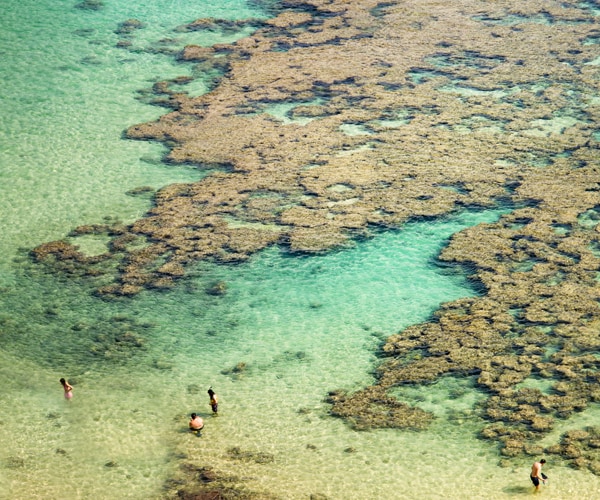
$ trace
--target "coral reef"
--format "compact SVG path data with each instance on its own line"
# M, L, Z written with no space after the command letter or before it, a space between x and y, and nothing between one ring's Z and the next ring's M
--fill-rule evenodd
M569 431L563 435L560 443L545 450L549 453L553 453L568 461L573 468L580 469L587 469L597 475L600 475L600 428L596 427L588 427L584 429Z
M174 111L151 123L134 126L126 132L129 138L159 140L171 147L168 161L193 163L215 171L198 183L170 185L156 193L155 206L144 218L126 227L126 231L149 242L145 248L111 254L119 262L115 285L100 288L102 294L134 294L146 288L170 286L190 262L205 259L234 263L269 245L279 244L297 252L320 252L348 244L353 237L367 235L371 226L398 227L410 218L440 216L467 206L491 207L500 202L529 203L551 196L545 185L563 186L563 173L585 182L593 168L595 103L576 98L574 94L592 95L597 86L595 66L584 64L593 59L593 46L581 42L594 35L593 15L579 5L544 4L543 11L556 22L545 24L528 22L530 11L507 1L491 5L471 0L464 10L478 14L471 17L448 9L436 16L439 5L426 2L409 8L402 3L355 2L351 5L313 1L287 1L281 14L266 22L201 19L178 30L208 30L257 25L256 33L235 43L207 47L187 46L180 58L227 72L220 84L206 95L192 98L170 89L171 82L157 82L152 92ZM46 247L34 253L39 258L53 254L60 261L81 259L74 253ZM270 115L270 107L280 103L290 106L288 123ZM583 210L594 209L595 192L587 191ZM140 23L128 19L120 29L137 30ZM518 24L519 29L501 22L505 17ZM295 123L297 117L309 117L309 123Z
M155 122L135 125L126 132L131 139L162 141L169 147L168 162L195 164L211 172L198 183L169 185L155 193L154 206L144 218L116 229L104 228L111 241L109 254L87 258L70 242L50 242L33 250L34 259L74 275L94 266L112 280L97 289L102 296L133 295L150 288L169 288L185 275L187 265L205 258L224 263L240 262L275 243L292 252L318 253L347 245L355 238L369 236L372 227L397 228L410 219L438 217L470 207L514 206L514 211L494 224L483 224L456 234L441 255L443 261L468 267L484 294L441 306L434 320L392 335L383 346L384 358L373 386L351 395L339 392L330 395L332 414L344 417L358 427L423 427L431 417L388 396L389 389L402 384L428 384L442 375L475 375L480 389L489 393L481 414L489 423L481 436L498 441L505 457L539 453L535 443L557 423L598 400L600 228L599 139L598 133L600 76L597 18L589 3L570 0L494 1L466 0L458 6L435 1L323 0L283 0L279 15L268 21L241 23L258 27L253 34L234 43L182 49L178 59L224 73L211 92L196 98L171 89L172 82L158 82L152 90L171 111ZM579 448L592 442L567 437L555 451L596 472L600 467ZM233 29L231 22L203 19L179 29ZM527 385L539 380L550 383L546 392ZM283 104L288 110L283 117L276 112Z
M168 491L166 498L193 500L272 500L278 497L273 495L251 491L244 486L240 486L245 480L225 475L209 466L199 466L189 463L185 463L180 466L178 477L170 479L164 487Z
M378 390L365 390L349 395L342 391L330 391L327 401L333 405L332 415L344 418L356 429L363 430L375 427L383 428L387 427L392 428L425 429L432 419L432 415L418 408L410 406L386 395L384 391Z
M101 356L104 360L119 361L126 360L144 350L145 339L148 329L152 328L151 324L138 322L134 319L120 316L115 316L108 320L91 323L85 322L81 322L72 326L72 330L79 332L92 339L92 343L89 352L95 356Z

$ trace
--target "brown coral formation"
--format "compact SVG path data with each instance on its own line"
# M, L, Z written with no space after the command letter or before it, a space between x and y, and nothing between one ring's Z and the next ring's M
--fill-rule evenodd
M600 290L597 279L600 262L593 252L599 232L581 224L581 217L591 202L589 187L578 170L571 174L564 172L561 180L569 186L570 204L566 199L566 189L556 186L551 197L541 197L542 190L526 179L517 191L535 189L540 203L534 208L517 209L494 224L481 225L456 234L441 256L442 260L469 265L475 268L474 277L485 286L485 296L460 300L443 306L436 314L437 321L413 326L389 338L382 350L391 358L380 366L377 388L388 388L404 383L427 383L444 374L475 374L479 386L490 394L483 412L485 419L494 422L483 430L482 436L500 441L503 455L537 454L541 451L534 443L544 434L554 428L555 421L583 410L599 397L598 323ZM529 379L548 380L551 388L545 392L521 385ZM559 225L569 231L556 231Z
M587 469L597 475L600 475L600 428L596 427L588 427L583 429L570 431L563 435L560 443L551 447L546 451L559 455L568 460L571 466L577 469Z
M380 387L375 390L363 390L350 395L342 391L331 391L327 400L332 406L332 415L346 419L355 429L363 430L375 427L386 428L425 429L433 418L432 415L418 408L410 406L387 395Z
M283 12L249 37L229 45L184 48L181 57L226 72L218 88L196 99L170 90L170 82L157 82L154 91L174 110L156 122L130 128L128 137L165 141L172 147L168 161L194 163L215 171L196 184L170 185L156 194L156 205L145 217L128 227L129 232L150 242L145 248L112 254L120 262L117 283L100 291L111 294L134 293L173 280L189 262L210 258L225 262L238 261L275 242L299 252L319 252L343 245L372 226L397 227L410 218L439 216L465 206L494 206L498 201L538 199L532 188L514 191L527 177L531 187L580 165L580 177L587 178L595 142L592 136L596 107L573 97L574 92L592 94L597 84L595 67L583 64L592 59L593 47L582 42L595 34L592 15L584 9L545 3L543 10L556 24L526 23L529 13L507 1L493 4L467 2L463 13L428 2L416 6L403 3L290 1ZM285 123L269 114L270 105L290 103L291 123ZM215 29L224 23L202 19L182 29ZM553 123L565 115L578 119L559 133L553 131ZM523 22L516 26L489 21L522 15ZM539 162L550 163L555 173L538 168ZM348 133L347 126L360 127L361 134ZM311 120L301 125L294 122L300 115Z
M261 493L248 490L243 484L246 480L223 474L209 466L199 466L184 462L180 467L177 478L170 479L165 486L167 492L165 498L193 500L275 500L276 496L266 493Z
M113 238L111 258L118 263L115 281L100 288L100 294L134 294L146 288L171 286L192 262L204 259L237 263L269 245L280 244L295 252L320 252L344 245L376 226L395 228L412 218L441 216L466 207L494 207L504 203L518 208L495 224L480 225L456 235L440 257L445 261L469 266L486 294L442 306L435 321L414 326L389 338L375 385L367 390L333 399L333 414L350 418L358 427L404 425L404 410L385 392L398 385L428 383L445 374L476 375L479 387L491 393L483 414L491 422L482 435L500 441L505 456L539 452L533 442L561 419L597 400L599 328L600 212L598 137L600 66L597 61L598 21L587 2L561 1L467 0L457 3L362 0L287 0L281 13L248 37L230 45L185 48L179 58L225 72L217 88L195 99L170 90L169 81L155 89L173 110L155 122L134 126L126 133L130 138L163 141L171 147L167 160L176 163L192 162L212 172L198 183L170 185L156 193L154 209ZM49 243L33 251L39 261L86 263L84 257L68 244ZM546 393L525 387L533 379L548 380L553 387ZM273 115L276 104L290 107L284 120ZM188 29L214 29L215 23L200 20Z

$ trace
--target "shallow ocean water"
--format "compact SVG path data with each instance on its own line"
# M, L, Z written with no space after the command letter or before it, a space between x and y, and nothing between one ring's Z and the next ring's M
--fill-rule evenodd
M320 493L334 499L518 498L531 495L527 462L514 469L499 468L496 448L476 438L480 423L469 412L480 397L469 379L444 378L427 388L403 388L401 395L440 417L430 430L418 433L387 430L357 432L328 415L324 397L330 389L359 389L371 380L378 348L385 337L409 325L426 320L440 303L476 293L463 270L439 266L434 259L450 236L464 227L497 219L502 211L462 213L446 220L412 223L401 231L382 233L347 250L316 257L292 257L272 248L242 265L221 268L201 263L176 290L166 293L144 293L133 299L104 302L93 297L85 285L45 275L28 265L23 252L44 241L61 238L77 225L101 222L105 216L131 221L145 212L150 201L125 194L130 189L198 179L202 174L193 167L161 164L162 145L120 139L126 126L156 118L165 110L137 101L138 91L161 79L190 74L193 67L176 63L172 55L143 50L173 36L172 47L230 41L245 33L173 34L173 28L200 17L261 17L242 1L194 2L175 0L132 2L106 0L100 10L78 8L78 2L9 1L3 12L2 71L5 91L1 102L0 151L2 238L0 245L0 498L85 499L164 498L163 483L176 472L183 455L249 481L247 487L297 499ZM600 498L600 481L594 475L548 466L551 482L543 498ZM107 349L103 334L132 331L142 339L143 347L119 351ZM133 17L146 24L132 35L133 50L116 49L118 25ZM207 420L201 439L186 433L189 412L196 411ZM205 389L212 385L220 396L220 416L212 418ZM235 459L230 452L233 447L269 458L262 463ZM73 401L64 401L58 379L65 376L75 385ZM206 289L219 280L228 285L223 297L207 296ZM577 417L584 422L598 421L597 406ZM203 92L202 81L190 91Z
M193 75L193 65L176 63L174 54L156 52L160 49L180 50L187 43L205 44L233 41L245 33L213 33L210 39L200 32L186 33L174 31L177 27L200 17L243 18L257 16L243 2L225 1L212 4L170 0L131 3L123 1L91 2L104 5L98 10L79 8L84 2L19 2L11 0L3 4L2 29L2 77L4 86L0 109L3 119L0 127L3 231L0 258L10 260L15 247L22 245L30 246L61 237L76 225L100 222L102 217L111 216L128 221L139 218L149 206L148 200L132 198L125 192L140 186L159 188L170 183L197 180L203 175L193 166L171 167L160 162L165 147L154 143L121 140L122 133L128 126L160 117L166 109L146 104L138 98L158 80ZM144 25L126 38L116 33L127 19L138 19ZM208 83L199 77L189 90L192 94L206 91ZM118 48L117 43L124 39L132 41L130 49Z

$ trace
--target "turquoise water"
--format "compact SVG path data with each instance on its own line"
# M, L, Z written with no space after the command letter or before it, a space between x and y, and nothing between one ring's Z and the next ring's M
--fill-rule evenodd
M4 360L2 374L3 405L0 419L9 432L1 440L0 460L6 465L4 487L12 498L26 498L43 484L53 492L46 498L122 498L121 488L130 488L130 498L155 498L168 474L176 467L175 450L198 444L182 434L188 411L199 411L208 421L202 449L187 450L188 457L201 451L200 460L220 460L225 450L233 446L272 453L279 458L274 470L262 466L266 486L274 490L294 472L303 474L304 488L332 493L353 482L352 474L340 473L338 466L347 459L344 449L357 446L378 465L368 465L378 471L393 454L388 441L409 440L401 446L419 453L414 436L383 432L361 435L328 416L323 395L335 388L357 389L370 382L376 349L386 335L415 322L423 321L440 303L473 293L460 273L438 268L433 260L448 237L465 226L498 218L498 213L468 213L448 221L412 224L402 231L386 233L346 251L313 258L290 258L273 249L234 269L200 265L187 284L168 294L148 294L123 302L101 302L73 284L68 285L26 269L15 278L21 286L4 290L0 319L4 327L0 343ZM142 348L111 353L98 337L118 330L122 324L145 340ZM209 418L205 392L212 384L221 394L221 416L215 421ZM75 397L68 405L62 398L58 378L67 372L75 387ZM444 399L450 390L441 384L431 392L437 412L448 411ZM301 465L314 455L313 446L317 448L320 467L330 471L314 482L313 461L308 470ZM209 297L204 291L218 280L227 283L227 293L221 297ZM448 446L446 430L433 429L429 437L437 445ZM55 481L64 467L72 468L68 480ZM455 404L458 411L474 402L467 396ZM243 371L232 370L240 363L246 364ZM298 444L290 449L290 438ZM389 484L381 493L389 495ZM297 491L290 498L302 498Z
M0 499L163 499L165 481L175 474L183 457L249 480L250 489L284 493L283 498L305 498L318 493L337 499L439 498L441 489L446 498L509 498L529 493L522 470L496 469L497 451L475 437L478 428L469 413L479 396L471 387L472 380L443 379L429 387L406 390L402 396L443 418L422 434L387 430L357 433L330 416L323 400L329 389L359 390L371 381L378 348L385 337L411 324L426 320L440 303L475 294L461 270L437 266L435 258L452 234L470 225L498 219L502 211L463 213L449 219L408 224L402 231L382 233L347 250L316 257L292 257L273 247L240 266L222 268L200 263L176 290L166 293L144 293L132 299L107 302L93 298L87 285L44 274L29 264L25 252L39 243L63 237L74 227L109 217L129 222L141 216L150 205L149 199L125 194L138 186L160 187L170 183L197 180L203 175L192 166L174 166L161 163L163 145L122 140L122 131L130 125L158 118L164 111L137 98L156 81L181 76L200 76L188 89L193 95L207 90L209 84L189 64L178 64L171 53L190 43L205 45L234 40L249 33L181 33L174 28L201 17L241 18L266 16L241 1L195 2L180 0L145 1L107 0L97 9L83 8L76 2L6 0L3 5L0 71L4 85L0 105L0 203L3 236L0 247ZM565 469L556 488L545 491L547 498L572 497L580 477ZM226 452L232 447L273 455L273 462L262 464L234 461ZM117 48L119 24L134 17L144 24L129 37L130 48ZM189 412L196 411L207 420L203 440L185 433ZM205 390L212 385L220 396L220 416L212 419ZM58 379L66 376L74 386L74 400L65 402ZM226 284L225 296L211 296L205 291L220 280ZM581 417L592 421L597 417L592 410Z
M99 10L76 8L77 2L7 1L3 2L3 15L0 20L3 88L0 109L3 118L0 127L0 177L2 193L3 238L0 243L0 261L10 260L14 248L23 245L27 247L61 237L76 225L97 222L100 217L112 216L129 222L141 216L148 207L148 201L127 196L126 191L141 186L161 187L167 184L199 179L201 174L192 167L170 167L160 163L165 148L156 144L121 140L121 134L128 126L156 118L166 111L162 108L147 105L136 98L158 80L194 75L194 65L177 64L172 54L157 53L158 49L180 50L187 43L204 45L235 40L246 33L210 34L177 32L176 27L202 17L255 17L260 14L249 9L243 1L221 1L215 4L173 0L143 2L105 1ZM116 48L123 36L115 33L127 19L137 19L144 24L127 38L133 43L129 49ZM199 78L189 91L197 94L206 90L206 83Z

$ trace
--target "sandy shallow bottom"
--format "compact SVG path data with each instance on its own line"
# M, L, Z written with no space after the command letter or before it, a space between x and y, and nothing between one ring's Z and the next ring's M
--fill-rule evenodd
M387 233L344 252L313 258L291 258L271 249L242 267L218 269L203 265L176 292L143 295L129 301L101 302L75 284L26 273L23 253L40 242L62 237L79 224L101 222L106 215L131 222L149 207L149 199L127 197L125 191L146 184L156 189L169 183L196 180L201 174L193 167L161 164L162 146L120 139L126 126L158 117L163 111L134 100L136 90L189 71L168 57L146 52L128 53L115 49L118 22L139 16L149 27L134 40L139 48L148 47L174 26L203 15L219 15L241 8L237 2L218 2L220 10L201 13L186 1L111 2L106 11L84 13L55 3L11 2L4 17L11 60L5 58L7 97L2 105L0 212L3 216L0 266L0 499L158 499L166 497L165 482L177 476L182 461L210 466L253 491L272 493L284 499L305 499L316 493L332 499L497 499L529 497L533 490L528 478L532 457L507 468L498 467L499 454L493 444L476 439L482 424L471 412L481 396L470 387L470 380L443 379L433 386L403 389L405 398L439 416L431 429L419 433L385 430L357 432L330 416L324 398L330 389L360 389L371 382L378 347L387 335L428 318L440 303L476 293L457 270L438 268L433 260L450 235L469 225L496 219L499 213L470 214L442 223L419 223L400 233ZM152 324L144 336L144 349L120 360L90 356L96 330L73 328L81 322L107 324L117 315ZM599 477L548 463L550 482L541 496L552 499L600 499ZM593 405L547 437L549 443L567 429L598 424L600 407ZM195 410L207 420L201 439L186 432L188 414ZM220 417L211 417L206 390L211 384L221 397ZM228 283L225 297L207 297L205 288L219 279ZM75 398L65 402L57 379L64 376L74 382ZM234 448L263 460L241 460L230 452ZM187 39L208 45L224 39ZM90 251L102 251L102 245L90 240ZM241 362L245 370L232 370Z
M2 498L80 499L85 498L164 498L163 483L176 468L177 460L184 454L196 463L210 465L221 472L246 480L251 490L275 493L279 498L300 499L319 492L332 499L419 498L515 498L531 496L532 488L527 477L529 464L507 469L496 466L497 453L473 437L474 428L467 423L435 425L429 431L417 434L392 431L356 432L350 430L341 422L325 417L325 407L306 395L302 414L298 412L303 385L299 380L261 381L243 384L245 390L222 397L221 416L211 417L197 397L169 388L165 378L176 388L177 377L108 374L79 387L73 401L69 403L42 388L55 380L47 373L47 381L40 377L37 386L15 390L12 397L4 397L2 451L0 455L3 466L0 484ZM600 482L593 476L548 464L546 471L552 480L543 492L544 499L599 498ZM197 408L207 421L201 439L185 432L187 416L180 408ZM274 460L268 464L231 459L231 447L238 447L244 452L267 454ZM15 414L25 417L14 421Z
M431 258L447 236L463 226L498 216L481 212L443 223L415 224L403 232L387 234L345 252L306 259L290 259L273 250L236 269L217 269L202 265L197 277L172 294L147 294L128 302L102 303L74 289L55 289L54 304L65 304L54 321L21 338L21 345L2 351L0 375L3 405L0 410L0 498L95 498L166 498L165 482L179 476L179 465L183 462L212 467L249 490L274 494L280 498L299 499L318 493L333 499L418 498L510 498L530 496L529 461L515 462L511 468L498 467L499 454L492 444L476 439L482 424L471 411L482 396L472 389L470 379L444 378L430 387L401 389L405 399L439 416L433 426L425 432L386 430L358 432L328 415L327 391L339 388L353 390L368 384L377 361L374 353L385 333L426 318L439 302L472 293L461 275L435 266ZM121 314L152 323L146 348L128 361L81 362L87 345L70 326L85 313L88 321ZM600 482L594 475L547 464L551 482L542 495L546 498L598 498ZM187 434L187 419L192 410L206 418L206 429L200 438ZM592 425L600 416L600 409L593 407L568 422L568 426ZM65 402L57 379L68 371L75 385L73 401ZM43 303L53 282L38 278L39 290L31 287L29 300ZM225 280L228 292L222 297L207 297L203 288L216 280ZM211 384L220 395L220 416L211 416L206 390ZM19 303L22 314L38 310L35 306ZM63 349L51 339L62 329ZM246 367L235 372L240 362Z

